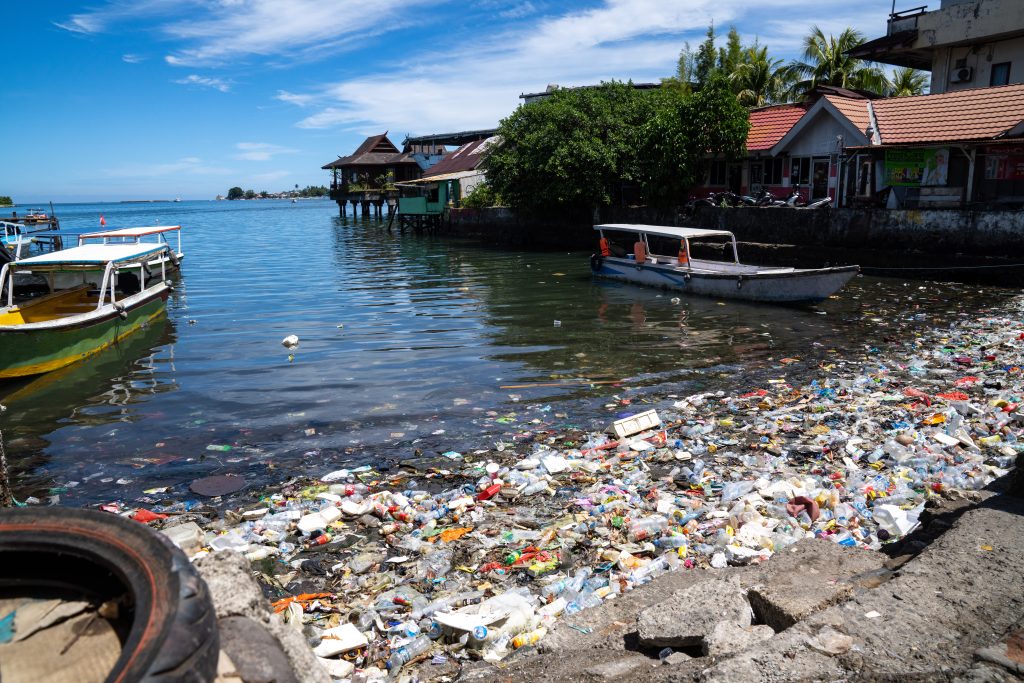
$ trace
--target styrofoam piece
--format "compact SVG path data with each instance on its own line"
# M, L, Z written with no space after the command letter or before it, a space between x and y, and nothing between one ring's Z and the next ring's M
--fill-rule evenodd
M651 409L630 417L620 419L616 421L611 425L610 430L620 439L652 429L660 425L661 421L657 414L656 410Z
M329 506L324 508L318 513L328 525L340 519L342 515L342 511L338 508L333 506Z
M319 657L329 658L356 649L367 646L368 641L365 635L359 631L355 624L345 623L324 631L321 643L314 649L314 653Z
M320 513L312 513L305 515L299 519L297 526L300 531L307 534L326 527L327 523L324 518Z
M542 457L541 461L545 469L552 475L560 473L568 469L568 461L562 456L554 454L549 454Z

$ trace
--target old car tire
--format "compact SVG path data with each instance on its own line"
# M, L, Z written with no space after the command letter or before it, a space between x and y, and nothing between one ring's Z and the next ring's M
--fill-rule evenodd
M219 639L215 612L206 586L184 554L163 536L142 524L115 515L94 510L54 508L0 510L0 592L20 591L23 595L37 588L70 591L102 600L118 594L129 597L130 627L123 638L121 654L106 679L107 683L209 681L215 679L219 652Z

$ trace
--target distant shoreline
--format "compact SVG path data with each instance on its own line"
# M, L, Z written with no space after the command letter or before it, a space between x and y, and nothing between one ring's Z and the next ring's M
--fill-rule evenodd
M149 200L120 200L121 205L122 204L151 203L170 203L174 200L164 199L151 199Z

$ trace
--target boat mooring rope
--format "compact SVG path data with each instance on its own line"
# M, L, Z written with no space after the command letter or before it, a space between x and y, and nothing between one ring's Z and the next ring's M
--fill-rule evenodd
M14 497L11 489L8 466L4 447L2 430L0 433L0 507L14 507ZM3 406L0 406L0 412L3 412Z

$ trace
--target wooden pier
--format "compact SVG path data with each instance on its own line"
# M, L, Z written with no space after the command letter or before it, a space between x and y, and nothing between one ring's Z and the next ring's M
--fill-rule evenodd
M0 221L21 225L32 229L25 232L43 231L46 230L59 230L59 220L55 215L43 213L31 213L18 215L17 211L8 216L0 216Z

